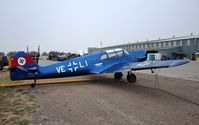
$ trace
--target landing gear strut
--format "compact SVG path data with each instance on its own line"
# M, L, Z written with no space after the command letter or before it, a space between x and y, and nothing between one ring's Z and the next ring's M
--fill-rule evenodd
M116 72L114 75L114 79L118 80L122 78L123 77L123 73L121 72Z
M137 78L136 79L136 75L130 71L129 71L127 76L127 80L128 82L135 83Z
M34 79L34 83L31 84L31 86L33 89L36 85L36 79Z

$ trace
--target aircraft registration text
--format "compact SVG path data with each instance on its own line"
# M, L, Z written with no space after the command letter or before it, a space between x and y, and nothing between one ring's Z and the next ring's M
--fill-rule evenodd
M81 69L85 67L88 67L88 63L86 59L84 62L80 62L80 61L77 62L73 61L68 63L68 65L64 65L57 67L56 68L57 72L59 73L63 73L67 71L74 72L78 70L79 69Z

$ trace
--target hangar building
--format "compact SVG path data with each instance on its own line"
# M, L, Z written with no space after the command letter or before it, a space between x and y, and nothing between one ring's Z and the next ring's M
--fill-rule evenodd
M124 44L117 45L104 47L100 48L89 47L88 50L88 54L93 54L102 51L119 48L126 49L124 50L130 51L144 49L148 51L149 53L152 52L157 52L162 53L163 56L168 58L170 59L174 58L178 59L182 59L185 57L194 60L196 59L197 54L199 51L199 35L194 35L192 34L188 36L177 37L173 36L172 38L162 39L148 41L132 43Z

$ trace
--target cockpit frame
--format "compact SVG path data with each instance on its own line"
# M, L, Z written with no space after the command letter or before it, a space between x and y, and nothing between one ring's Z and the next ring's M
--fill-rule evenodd
M105 61L111 59L119 58L120 57L127 56L130 54L128 52L122 49L112 49L114 50L109 50L105 51L105 54L101 55L100 60L101 61Z

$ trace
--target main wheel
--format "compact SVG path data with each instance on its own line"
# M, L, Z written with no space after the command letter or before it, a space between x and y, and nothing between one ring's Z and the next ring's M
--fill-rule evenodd
M133 83L135 83L137 78L136 79L136 75L133 73L128 73L127 77L127 81Z
M35 83L32 83L31 86L31 88L34 88L35 87Z
M117 79L118 80L122 78L123 77L123 73L121 72L116 72L114 75L114 79Z

